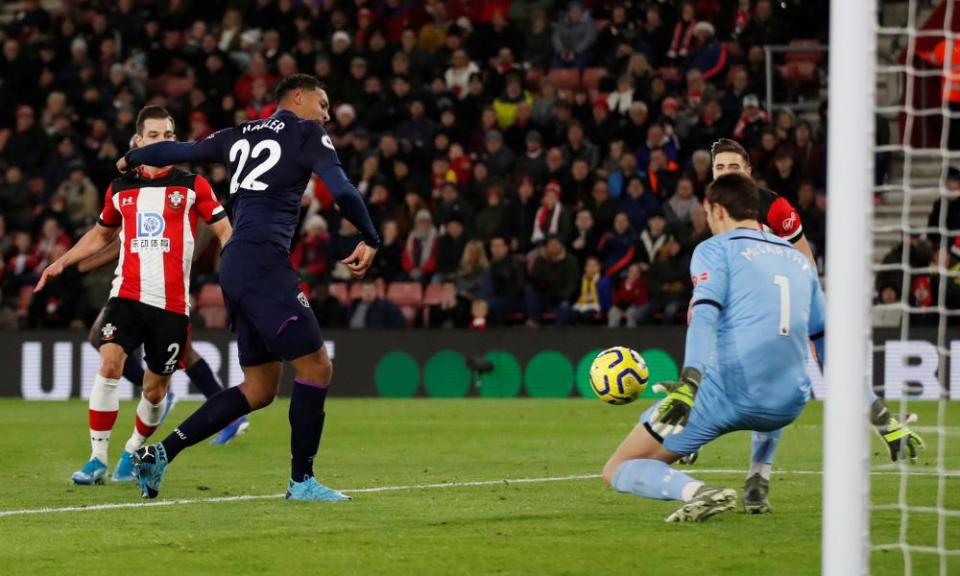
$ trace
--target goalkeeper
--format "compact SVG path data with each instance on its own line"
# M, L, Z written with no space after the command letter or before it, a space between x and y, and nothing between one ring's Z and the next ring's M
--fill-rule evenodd
M708 486L669 465L722 435L736 430L775 431L797 419L810 397L810 382L805 366L810 354L808 344L812 339L821 353L824 321L823 296L815 270L807 259L784 239L758 229L759 198L756 184L744 174L727 174L716 179L708 188L705 204L708 224L714 236L697 246L690 265L694 286L691 321L687 336L684 366L678 382L663 383L671 394L648 409L602 470L605 482L616 490L653 499L679 500L685 503L666 518L667 522L700 521L736 507L737 494L734 489Z
M768 500L770 475L774 456L783 433L783 429L767 432L753 431L752 436L752 446L749 470L743 492L743 505L746 512L755 514L772 512ZM917 418L910 413L902 423L890 413L882 399L878 398L871 387L869 391L871 410L871 420L877 431L887 445L893 462L905 456L914 461L918 452L923 446L922 438L906 426ZM802 225L796 211L785 199L766 189L759 189L760 196L758 219L760 223L777 235L789 241L815 265L815 260L803 233ZM751 176L750 158L745 149L737 142L727 139L719 139L711 147L713 177L717 178L724 174L735 173ZM684 457L680 462L692 464L697 459L697 452Z

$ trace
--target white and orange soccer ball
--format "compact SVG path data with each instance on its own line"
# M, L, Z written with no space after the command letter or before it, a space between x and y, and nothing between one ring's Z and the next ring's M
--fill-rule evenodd
M629 404L642 394L647 385L649 377L649 371L645 361L639 353L626 347L618 346L604 350L598 354L591 364L589 375L591 387L597 396L605 402L615 405Z

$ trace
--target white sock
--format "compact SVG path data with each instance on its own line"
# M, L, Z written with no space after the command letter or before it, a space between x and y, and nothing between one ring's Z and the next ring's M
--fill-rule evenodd
M701 481L691 481L684 485L682 490L681 497L682 501L687 502L693 499L695 494L705 483Z
M111 433L116 420L119 408L119 379L107 378L97 373L90 395L88 405L88 417L90 430L91 450L91 457L96 458L106 465L108 461L108 452Z
M135 425L132 433L125 446L125 451L131 453L142 447L146 440L154 432L160 421L161 416L165 407L166 397L163 398L159 404L151 404L142 393L136 412Z
M760 462L751 462L750 470L747 477L751 477L756 474L760 474L763 478L769 481L770 477L771 477L772 465Z

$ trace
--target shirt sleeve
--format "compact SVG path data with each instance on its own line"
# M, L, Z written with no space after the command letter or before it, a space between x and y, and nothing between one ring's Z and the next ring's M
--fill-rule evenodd
M124 156L130 169L142 165L161 167L184 162L224 162L226 155L224 151L233 131L233 127L218 131L202 140L191 142L178 142L168 141L160 142L141 148L131 150Z
M323 181L343 215L359 230L366 244L378 248L381 240L361 194L349 180L341 165L332 142L323 129L318 127L308 138L305 148L305 153L309 159L313 172Z
M774 233L794 244L803 237L803 229L801 220L795 208L784 197L778 197L771 205L767 215L768 226L772 229Z
M808 331L810 340L814 343L821 365L824 361L824 341L825 319L825 302L823 292L819 280L815 274L811 274L812 278L812 291L809 318L809 322Z
M194 189L197 197L194 207L202 218L209 224L216 222L226 217L226 213L224 209L217 199L208 181L202 176L198 175L195 180Z
M693 308L703 305L714 307L718 310L722 310L726 299L728 283L728 271L723 249L721 243L714 241L706 241L697 246L692 257L690 266L691 280L694 287L692 301Z
M683 366L697 369L701 374L705 373L707 366L714 354L719 316L726 301L728 285L728 269L722 245L717 242L705 241L695 249L691 262L690 270L694 289L691 307L691 321L687 333Z
M112 183L108 188L105 194L104 206L98 219L99 224L106 227L119 227L122 223L122 215L113 204L113 196Z

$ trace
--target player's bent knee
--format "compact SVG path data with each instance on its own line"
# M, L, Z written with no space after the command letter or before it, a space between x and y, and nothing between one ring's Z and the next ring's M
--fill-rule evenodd
M603 482L609 487L613 488L614 477L618 468L622 464L622 460L611 458L605 465L602 471Z
M100 374L105 377L118 379L122 377L123 366L126 359L126 355L121 347L114 345L101 346L101 353Z
M298 358L293 361L297 379L306 382L329 385L332 379L333 371L333 364L323 347L314 352Z

